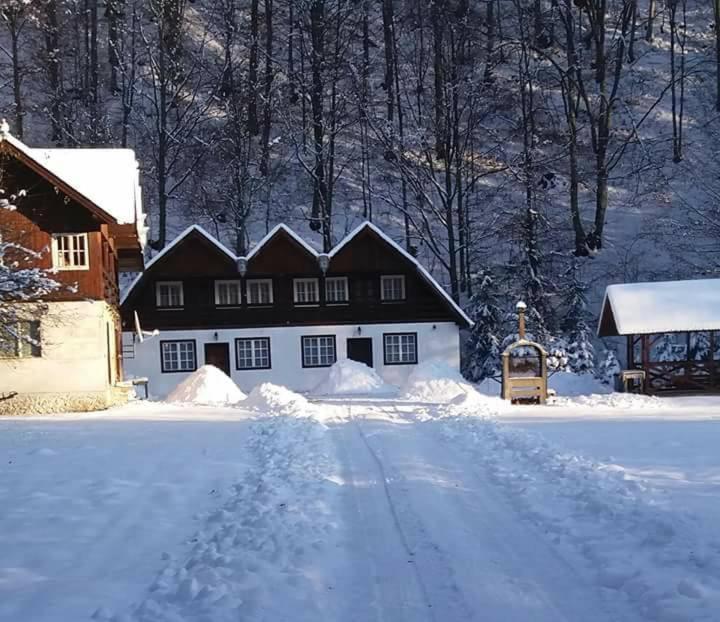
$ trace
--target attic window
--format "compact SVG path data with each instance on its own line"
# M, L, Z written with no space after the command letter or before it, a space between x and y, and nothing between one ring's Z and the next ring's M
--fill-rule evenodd
M80 233L78 234L59 234L53 235L52 243L53 259L53 266L60 270L85 270L89 269L88 237L87 233Z
M385 302L400 301L405 300L406 295L405 286L405 279L404 275L383 275L381 278L381 300Z
M294 303L297 305L313 305L319 303L319 295L318 278L298 278L294 280Z
M165 281L156 283L156 304L158 308L178 309L183 307L184 303L184 298L183 285L181 281Z

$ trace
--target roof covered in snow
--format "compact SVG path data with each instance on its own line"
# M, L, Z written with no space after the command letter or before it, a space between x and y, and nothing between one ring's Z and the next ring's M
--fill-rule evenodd
M255 256L277 234L283 232L296 242L311 255L318 259L323 256L314 249L298 234L285 224L279 224L267 233L249 253L244 258L236 255L199 225L193 225L184 230L146 264L146 271L163 258L184 239L193 232L201 234L225 254L236 262L242 259L248 260ZM363 231L370 229L393 249L414 266L420 276L439 294L458 317L467 327L472 326L473 322L445 290L419 262L416 258L411 255L375 225L367 221L362 223L341 240L327 255L331 263L333 257L354 238ZM142 280L144 273L140 273L123 293L121 300L121 305L125 302L136 287Z
M607 287L598 327L598 335L602 337L628 335L711 330L720 330L720 279L700 279L693 280L622 284L615 284Z
M12 135L5 124L0 127L0 144L5 143L28 162L39 168L43 175L53 183L64 185L83 201L97 208L100 213L118 224L136 224L143 237L144 218L139 180L139 166L133 150L127 149L103 148L85 148L59 149L31 148Z

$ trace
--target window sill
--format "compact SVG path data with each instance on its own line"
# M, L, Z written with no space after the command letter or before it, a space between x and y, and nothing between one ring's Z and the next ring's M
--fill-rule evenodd
M268 303L249 303L245 306L250 309L265 308L272 308L274 305L273 301Z
M168 307L156 306L156 310L161 311L183 311L185 307Z
M236 370L241 372L250 371L258 371L269 370L273 368L270 366L264 366L262 367L248 367L244 368L240 367L236 367Z
M416 359L415 361L391 362L384 361L384 365L387 366L391 366L412 365L417 365L418 361Z
M319 307L320 303L319 302L313 303L299 303L295 302L293 303L295 307L304 308L302 307L308 308Z
M59 272L89 271L90 269L89 265L84 266L78 266L64 267L52 266L52 270Z
M381 304L399 304L406 303L408 299L395 299L391 300L381 300Z
M349 301L345 301L347 302L328 302L327 301L326 306L349 306Z
M242 308L242 305L224 305L218 304L216 303L215 305L217 309L225 310L240 309Z

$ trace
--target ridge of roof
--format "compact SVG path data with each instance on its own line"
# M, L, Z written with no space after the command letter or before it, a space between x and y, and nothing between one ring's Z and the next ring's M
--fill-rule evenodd
M321 254L308 244L303 238L287 225L283 223L279 223L272 228L253 248L244 258L249 261L253 257L258 254L262 247L270 241L275 235L281 231L285 232L288 235L314 257L317 257Z

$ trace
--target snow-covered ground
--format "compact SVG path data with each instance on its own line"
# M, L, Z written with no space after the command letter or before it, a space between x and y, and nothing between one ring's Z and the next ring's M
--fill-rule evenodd
M720 398L672 398L653 405L574 397L551 407L513 407L477 394L445 401L427 389L423 399L367 397L329 397L312 402L281 388L263 384L235 407L140 403L96 415L68 415L61 418L0 419L0 621L111 620L121 622L336 620L535 622L720 621L720 454L717 450Z

